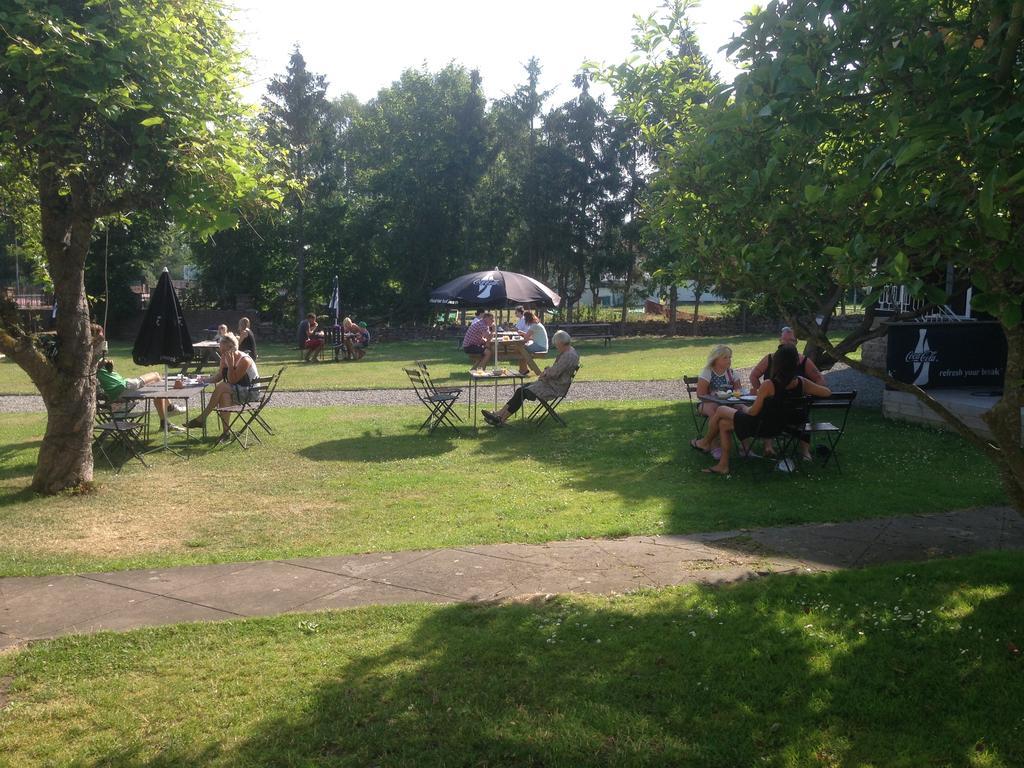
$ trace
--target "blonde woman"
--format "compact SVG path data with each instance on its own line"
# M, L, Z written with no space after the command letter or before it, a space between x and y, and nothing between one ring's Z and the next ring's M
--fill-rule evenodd
M731 347L724 345L716 345L708 356L706 367L698 375L697 396L705 396L714 392L727 391L731 392L739 388L740 379L731 368L732 354ZM709 418L713 415L719 406L713 403L703 402L700 407L703 414Z
M215 386L204 411L185 425L190 428L202 427L207 417L215 408L242 404L259 398L259 392L253 389L259 374L255 363L248 354L238 350L238 338L229 331L219 342L221 368L213 380ZM230 441L228 429L229 414L221 413L223 430L218 443Z

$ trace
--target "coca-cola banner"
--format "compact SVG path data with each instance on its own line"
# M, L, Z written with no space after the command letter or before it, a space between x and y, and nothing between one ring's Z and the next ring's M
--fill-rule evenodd
M889 325L888 338L887 367L890 375L902 382L916 384L924 388L954 387L963 388L1001 388L1003 383L1007 356L1007 341L998 323L982 321L950 322L893 323Z

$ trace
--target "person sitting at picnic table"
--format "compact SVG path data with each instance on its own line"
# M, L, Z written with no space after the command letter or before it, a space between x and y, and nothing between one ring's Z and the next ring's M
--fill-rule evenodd
M799 356L798 375L821 386L825 386L826 382L823 375L812 360L801 354ZM771 355L766 355L750 372L751 393L757 393L763 377L771 378ZM780 345L790 345L795 348L798 343L796 333L788 326L783 326L780 331ZM802 459L808 462L811 458L809 437L803 434L800 439L800 448ZM774 442L766 439L764 446L764 452L766 456L774 455Z
M239 351L237 337L229 332L220 342L221 367L211 383L215 385L203 413L185 423L188 428L200 428L204 426L206 419L214 409L251 402L259 397L259 391L254 389L259 373L255 362L249 354ZM222 434L218 440L218 444L231 440L228 428L230 413L219 413L222 423Z
M496 427L502 426L522 405L524 400L536 400L540 398L546 401L567 395L574 374L580 363L579 354L571 344L571 337L562 329L551 336L558 353L555 362L541 373L536 381L518 388L508 402L497 412L483 410L482 415L489 424Z
M304 363L315 359L318 363L325 344L324 333L319 327L314 313L309 313L306 319L300 323L298 335L299 347L305 350Z
M237 337L238 338L239 350L248 354L254 359L258 357L256 349L255 337L251 328L251 323L248 317L243 317L239 319Z
M228 325L224 324L220 324L212 340L219 343L222 338L229 333Z
M527 327L522 331L523 341L521 348L519 370L520 374L525 374L531 369L535 374L540 375L541 371L533 359L533 355L548 353L548 338L546 329L537 319L532 311L524 311L524 317Z
M737 409L726 406L718 407L710 421L707 434L702 438L689 441L692 447L708 454L715 439L720 437L721 455L717 464L701 471L708 473L725 475L729 473L729 461L732 432L742 441L747 441L759 433L778 434L786 424L787 413L786 400L807 396L828 397L832 394L828 388L807 379L799 375L799 355L795 346L786 344L779 347L771 362L772 376L760 385L755 402L748 408L742 405Z
M361 339L361 328L349 317L345 317L342 322L342 341L346 351L346 355L349 359L356 360L362 359L365 355L365 351L361 347L359 343Z
M136 391L148 385L157 384L163 380L159 372L149 372L136 377L126 379L116 372L112 361L107 360L100 363L96 374L99 385L104 395L111 404L119 406L113 409L115 413L124 414L135 404L124 398L124 394ZM164 398L154 399L154 405L160 420L160 431L165 429L166 414L184 412L185 408ZM183 431L181 427L167 422L166 428L173 431Z
M489 345L493 334L492 325L494 317L490 312L483 312L472 321L465 334L462 344L463 351L474 360L472 369L485 368L491 356L491 351Z
M526 312L522 306L517 306L514 311L517 319L514 326L517 331L524 334L528 326L528 322L525 316Z
M705 368L699 373L696 392L698 397L705 397L717 392L727 391L731 393L739 389L740 385L740 378L731 368L731 362L733 353L730 347L725 345L716 345L708 356ZM702 401L699 406L700 413L709 419L713 416L716 410L721 406L714 402ZM711 450L715 458L719 458L720 447L716 446Z
M359 328L359 337L356 343L356 346L361 349L367 349L370 343L370 334L366 321L359 321L357 324Z

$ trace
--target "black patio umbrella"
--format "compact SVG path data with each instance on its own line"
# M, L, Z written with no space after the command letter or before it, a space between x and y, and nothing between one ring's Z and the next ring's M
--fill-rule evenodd
M192 340L185 321L180 304L171 282L168 270L165 267L152 294L133 348L132 356L135 363L141 365L152 365L156 364L177 365L191 360L193 355Z
M503 271L496 268L494 270L469 273L452 280L431 292L430 304L459 308L510 308L521 304L551 308L559 306L562 298L547 286L533 278L519 273Z

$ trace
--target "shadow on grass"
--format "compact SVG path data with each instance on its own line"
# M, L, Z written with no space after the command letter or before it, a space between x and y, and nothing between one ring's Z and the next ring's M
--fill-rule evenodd
M993 640L1021 632L1014 618L1024 610L1024 566L1005 557L930 564L912 569L921 579L909 579L907 566L814 577L783 577L721 589L703 588L602 603L561 600L502 606L454 606L386 621L414 625L396 642L358 644L347 654L330 654L330 645L362 624L347 614L317 614L321 637L299 637L318 683L287 713L258 722L254 736L211 757L209 747L178 748L145 764L152 766L219 764L229 765L448 766L699 766L708 768L759 765L1014 765L1024 764L1024 743L1017 696L1024 681L1024 662ZM114 758L92 764L108 766L140 765L136 760ZM915 617L911 623L901 621L904 610ZM968 607L954 615L960 600Z
M11 444L0 444L0 480L9 480L33 476L35 468L35 455L42 443L42 438ZM24 456L19 457L23 452Z
M297 452L305 458L318 461L349 461L372 462L392 461L440 456L453 451L456 447L450 438L438 432L432 435L420 434L378 434L367 432L362 436L325 441L301 449Z

